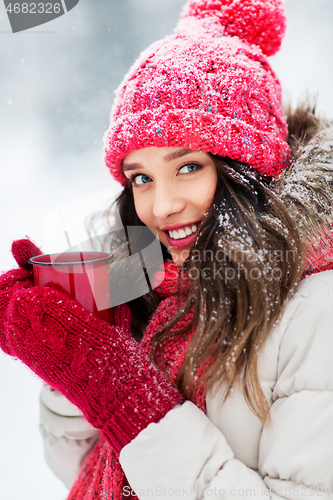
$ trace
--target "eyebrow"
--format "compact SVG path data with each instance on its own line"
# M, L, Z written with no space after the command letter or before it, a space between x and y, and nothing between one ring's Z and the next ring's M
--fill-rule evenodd
M171 153L168 154L162 158L163 162L167 163L184 156L195 152L194 150L184 148L178 151ZM133 170L140 168L142 168L142 164L138 163L133 163L129 164L123 165L123 172Z

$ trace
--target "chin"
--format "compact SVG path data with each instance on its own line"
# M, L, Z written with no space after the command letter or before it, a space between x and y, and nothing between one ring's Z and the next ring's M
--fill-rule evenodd
M170 254L171 252L172 259L175 265L180 266L181 266L188 257L189 255L189 251L184 251L180 254L182 255L172 253L172 250L169 250Z

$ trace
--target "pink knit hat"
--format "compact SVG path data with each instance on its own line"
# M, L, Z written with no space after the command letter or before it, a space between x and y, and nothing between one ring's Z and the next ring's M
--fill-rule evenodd
M105 137L105 161L115 179L125 186L127 180L122 172L122 162L125 156L132 151L147 147L185 147L235 159L248 164L267 177L275 177L289 165L290 151L287 142L287 126L281 106L281 93L280 84L270 66L266 57L277 52L285 32L285 20L283 0L188 0L174 34L154 43L143 52L132 67L117 91L111 114L111 123Z

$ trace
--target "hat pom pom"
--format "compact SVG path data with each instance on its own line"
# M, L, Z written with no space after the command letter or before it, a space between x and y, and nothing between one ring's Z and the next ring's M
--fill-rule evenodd
M231 35L237 36L247 42L259 46L265 55L270 56L274 54L279 50L286 28L286 20L284 10L284 0L189 0L183 9L182 18L195 17L200 19L204 19L210 17L216 17L224 28L224 35Z

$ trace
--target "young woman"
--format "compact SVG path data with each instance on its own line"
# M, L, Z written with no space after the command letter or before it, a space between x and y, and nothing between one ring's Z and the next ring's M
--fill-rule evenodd
M125 188L116 203L125 226L149 227L163 245L165 279L146 296L114 308L111 325L99 320L60 291L50 287L34 287L28 258L40 251L28 240L15 241L12 251L20 267L1 277L0 303L1 347L5 352L22 360L48 384L42 392L42 429L49 464L70 488L69 499L180 498L333 497L333 412L332 379L333 264L331 226L332 216L331 199L333 136L331 125L319 121L306 109L291 116L289 134L280 101L280 86L266 58L278 50L284 31L283 5L279 0L227 1L189 0L174 34L148 48L131 70L118 91L106 140L106 164Z

